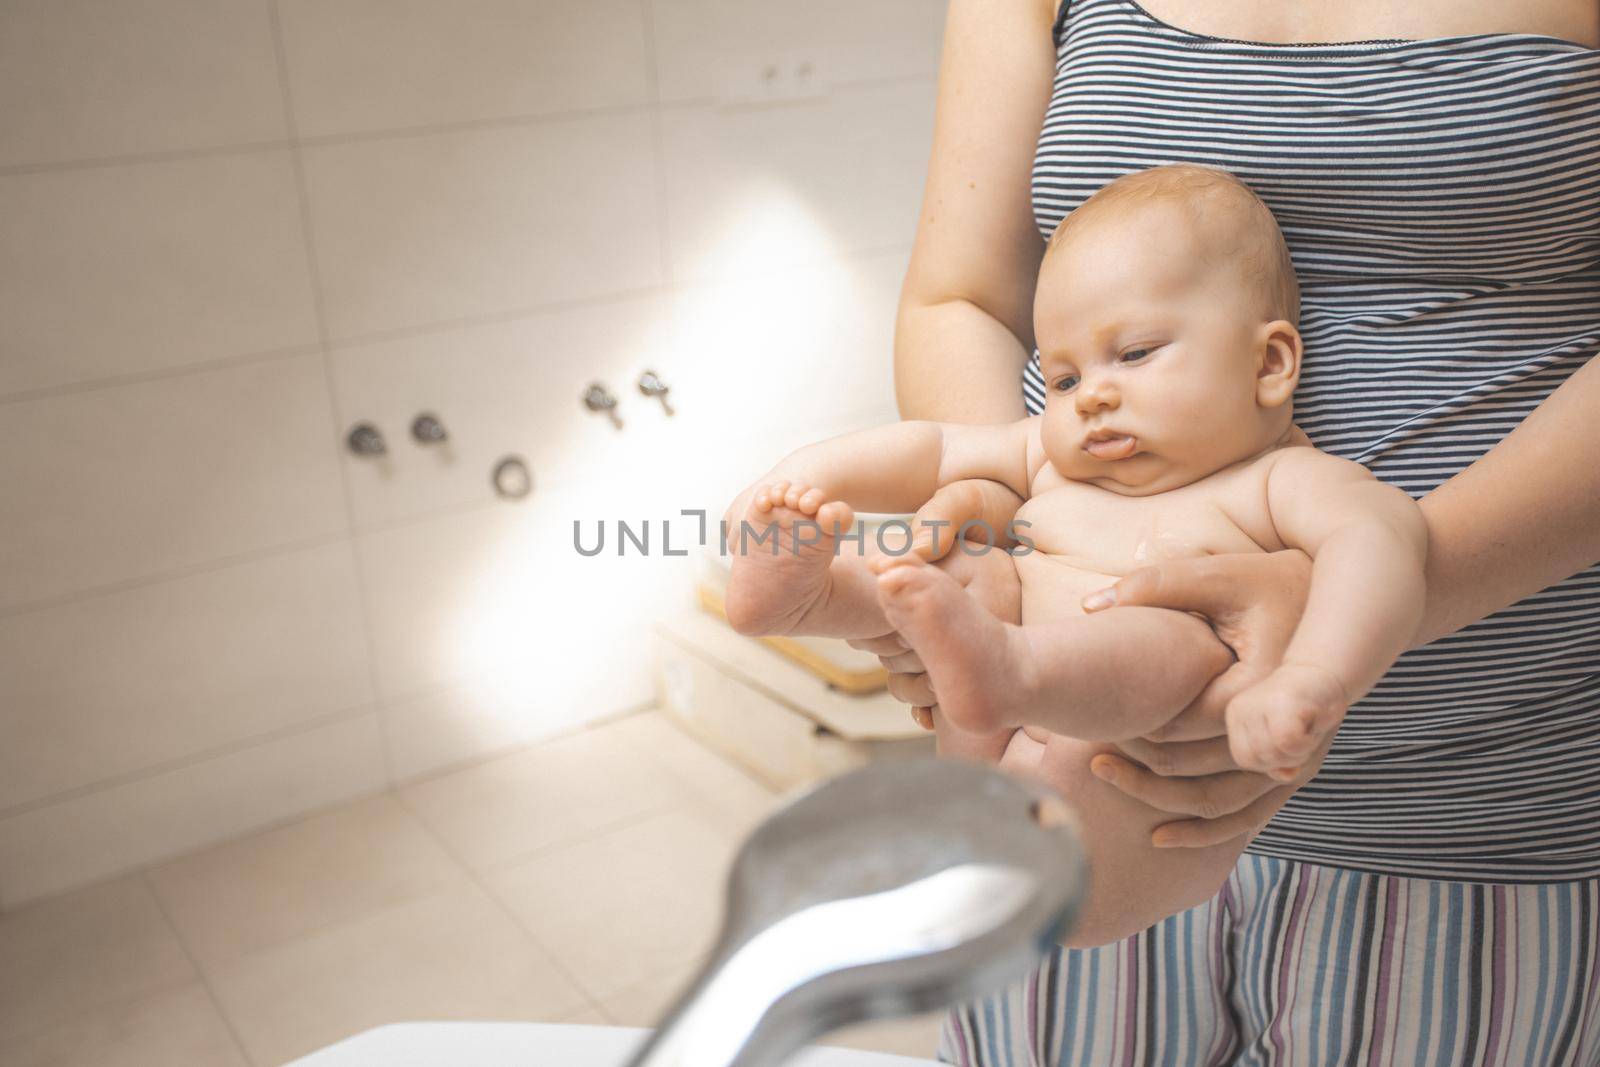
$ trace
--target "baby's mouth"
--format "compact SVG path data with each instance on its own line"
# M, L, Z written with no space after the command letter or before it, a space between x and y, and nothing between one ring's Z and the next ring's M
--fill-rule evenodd
M1130 435L1122 434L1101 435L1086 441L1084 449L1097 459L1104 460L1116 460L1132 457L1138 446L1138 439Z

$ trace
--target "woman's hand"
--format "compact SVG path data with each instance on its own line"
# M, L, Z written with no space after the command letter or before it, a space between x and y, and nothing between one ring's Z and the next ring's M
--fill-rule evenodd
M1261 826L1274 807L1319 770L1331 736L1287 785L1260 773L1240 771L1230 755L1224 712L1234 697L1276 671L1303 612L1310 587L1311 561L1302 551L1288 550L1267 554L1232 554L1171 561L1135 571L1104 592L1114 593L1114 604L1164 607L1204 614L1222 641L1235 652L1236 662L1216 678L1171 722L1147 736L1116 744L1127 760L1106 753L1093 759L1092 770L1127 794L1157 809L1193 817L1160 826L1152 837L1156 844L1199 848L1220 842ZM1085 610L1102 610L1112 604L1095 605L1090 597Z

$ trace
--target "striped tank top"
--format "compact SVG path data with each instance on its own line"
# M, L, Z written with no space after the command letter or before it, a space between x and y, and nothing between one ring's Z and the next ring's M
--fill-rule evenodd
M1069 0L1057 21L1054 90L1036 148L1032 192L1037 224L1045 237L1095 190L1119 175L1161 164L1191 162L1223 167L1249 184L1276 215L1301 281L1304 362L1295 419L1319 448L1364 465L1418 499L1484 455L1600 348L1600 50L1548 36L1499 33L1429 39L1293 45L1244 42L1196 34L1162 23L1132 0ZM1294 795L1247 849L1260 855L1404 876L1474 881L1545 882L1600 877L1600 568L1600 563L1402 658L1370 694L1353 706L1318 777ZM1023 382L1029 410L1042 410L1044 390L1035 355Z

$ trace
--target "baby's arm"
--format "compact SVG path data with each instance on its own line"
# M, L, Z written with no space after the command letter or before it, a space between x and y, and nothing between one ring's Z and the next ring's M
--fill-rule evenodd
M1336 729L1349 705L1368 693L1410 643L1424 611L1427 525L1419 507L1402 489L1381 482L1363 466L1311 448L1288 448L1279 455L1267 478L1267 504L1282 543L1304 551L1313 558L1312 583L1306 609L1278 671L1231 702L1226 715L1231 749L1241 768L1273 772L1299 763L1316 748L1324 734Z
M811 634L852 638L877 637L891 630L878 603L874 575L863 566L864 541L858 537L854 554L840 543L855 521L851 505L869 510L907 512L930 506L928 515L959 520L936 547L938 528L920 529L915 554L931 559L950 549L965 517L960 499L932 509L940 487L989 475L994 492L970 493L974 520L985 521L1001 512L992 498L1007 496L1020 502L1025 489L1003 483L1025 483L1029 454L1038 455L1036 420L1007 425L965 426L910 421L849 434L803 448L784 460L729 508L727 542L731 560L725 610L733 627L746 634Z
M861 511L904 513L917 511L943 486L963 479L982 478L997 481L1026 498L1029 480L1029 439L1038 434L1037 417L1006 424L965 425L917 421L904 421L844 435L801 448L780 462L764 480L768 484L787 482L792 489L820 490L821 499L842 501Z

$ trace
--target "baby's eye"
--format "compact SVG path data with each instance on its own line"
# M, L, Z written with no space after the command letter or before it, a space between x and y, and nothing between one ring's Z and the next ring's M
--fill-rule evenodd
M1064 393L1069 392L1077 385L1077 376L1071 375L1067 375L1057 380L1053 383L1053 387L1056 391Z
M1139 348L1124 352L1120 358L1129 361L1134 361L1150 353L1154 349L1146 348Z

